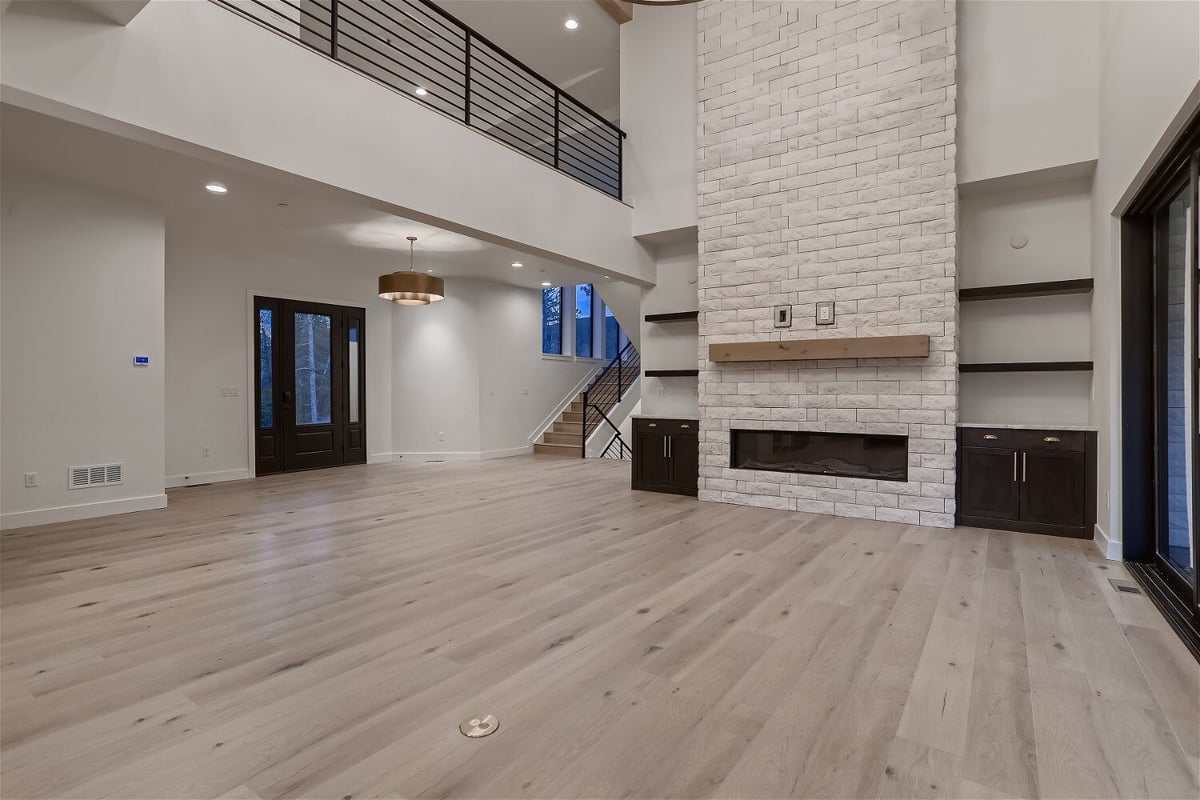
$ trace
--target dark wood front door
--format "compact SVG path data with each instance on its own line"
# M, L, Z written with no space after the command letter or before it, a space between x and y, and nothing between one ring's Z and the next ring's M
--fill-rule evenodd
M364 309L281 299L255 297L255 313L257 324L257 398L256 474L316 468L366 462Z

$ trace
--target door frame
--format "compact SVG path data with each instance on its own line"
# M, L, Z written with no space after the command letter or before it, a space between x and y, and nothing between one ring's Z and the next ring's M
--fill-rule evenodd
M255 304L255 297L267 297L298 302L361 308L363 312L364 365L366 361L365 344L367 340L366 329L370 313L369 304L359 300L339 299L272 290L251 288L246 290L246 387L246 408L247 418L246 438L248 473L250 478L257 477L257 458L256 443L257 421L257 319ZM366 426L367 386L365 368L359 378L362 384L360 399L364 407L362 422ZM364 436L364 448L366 452L366 463L371 463L370 452Z

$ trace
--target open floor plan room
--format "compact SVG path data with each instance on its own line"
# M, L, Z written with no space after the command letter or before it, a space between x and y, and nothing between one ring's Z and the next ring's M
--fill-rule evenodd
M3 790L6 797L246 798L487 797L832 797L1196 797L1200 744L1196 663L1145 597L1116 590L1126 571L1077 540L965 528L954 531L725 505L628 489L628 467L618 460L529 457L502 461L418 466L364 466L173 490L167 510L7 532L3 536ZM488 713L500 721L496 734L476 740L460 735L459 723Z

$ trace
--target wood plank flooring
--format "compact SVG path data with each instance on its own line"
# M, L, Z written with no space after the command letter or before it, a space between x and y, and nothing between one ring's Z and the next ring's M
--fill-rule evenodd
M481 797L485 798L1090 797L1197 798L1200 747L1200 670L1145 597L1115 593L1106 578L1127 578L1120 564L1103 561L1089 542L971 529L951 531L697 502L689 498L629 491L627 462L528 457L469 464L357 467L172 491L168 510L9 532L0 537L0 793L3 797L256 798ZM498 733L475 741L457 733L460 721L486 712L500 717Z

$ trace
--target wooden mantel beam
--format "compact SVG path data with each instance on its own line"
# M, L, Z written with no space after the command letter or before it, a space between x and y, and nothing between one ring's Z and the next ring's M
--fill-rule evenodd
M633 11L631 3L620 0L594 0L619 26L633 19Z
M838 338L711 344L709 348L709 359L714 362L744 362L867 358L928 358L931 338L927 335L902 335L893 336Z

